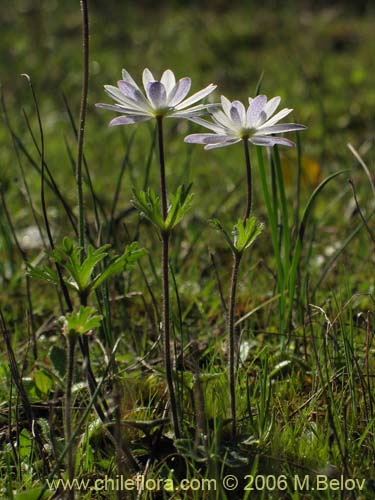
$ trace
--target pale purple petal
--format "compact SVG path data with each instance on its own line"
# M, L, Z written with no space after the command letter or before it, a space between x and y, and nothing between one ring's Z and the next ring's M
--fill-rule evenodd
M213 104L209 104L207 105L197 105L182 111L171 111L165 116L172 118L188 118L190 119L196 116L200 116L207 113L216 111L219 105Z
M125 81L122 80L118 81L118 86L121 91L125 96L131 102L136 106L140 108L145 110L149 110L150 108L149 104L146 99L142 92L140 91L138 87L135 87L131 84Z
M281 99L279 96L275 96L277 97L274 97L267 102L264 108L264 112L266 113L267 117L268 118L269 118L273 115L280 103Z
M126 96L119 88L109 85L104 85L105 91L108 95L122 106L123 106L132 112L141 112L143 113L148 111L151 109L149 104L147 102L143 105Z
M122 72L122 76L123 80L131 84L135 87L139 89L139 87L135 81L128 72L127 70L123 69Z
M129 110L129 109L123 106L119 105L115 105L103 103L97 103L96 102L95 107L105 109L122 113L128 112Z
M155 109L159 109L166 106L166 90L164 86L161 82L155 81L148 84L147 89L147 93L149 98Z
M119 80L117 83L118 87L125 96L136 101L138 100L140 95L142 95L142 93L133 85L123 80Z
M139 111L132 108L130 108L120 105L114 105L103 103L99 103L95 104L96 107L113 111L125 114L129 114L143 116L145 115L145 112L140 110Z
M142 79L144 88L147 94L147 92L148 84L152 82L156 81L156 80L151 72L148 68L145 68L143 72Z
M121 116L113 119L109 124L110 127L114 126L121 125L133 124L138 122L150 120L152 116L142 116L131 115L127 116Z
M266 117L264 110L267 101L267 97L264 95L257 95L252 101L248 108L247 113L247 126L251 128L255 128L259 120Z
M232 121L236 128L240 129L242 125L240 115L236 107L232 106L230 112L230 117Z
M230 110L230 117L236 128L239 129L246 126L246 113L245 109L243 105L240 101L233 101Z
M165 87L168 95L170 93L175 86L176 85L176 81L174 73L169 69L168 69L164 71L160 81L164 84Z
M168 106L173 107L180 103L187 95L189 93L191 86L191 80L189 77L185 77L181 79L180 79L174 87L170 93L169 97L168 98Z
M241 125L244 126L246 125L246 111L245 107L242 102L241 102L237 100L232 102L232 107L235 107L237 110L241 121Z
M223 142L226 142L228 139L227 135L209 134L192 134L185 137L184 142L188 143L207 144L215 144Z
M268 126L264 126L260 127L257 130L257 134L259 130L259 135L265 135L277 133L281 133L301 130L305 130L307 127L303 125L291 123L284 123L286 124L281 124Z
M194 117L189 120L200 125L219 134L222 134L226 132L225 128L219 125L213 123L201 118L197 117Z
M262 136L255 136L257 135L250 137L249 141L254 144L256 145L263 146L269 146L271 147L277 144L286 146L290 147L294 147L295 145L293 142L285 138L278 137Z
M121 104L129 105L129 101L120 89L111 85L105 85L104 88L106 93L113 99Z
M221 97L221 101L222 107L226 115L230 118L230 110L232 106L232 104L230 100L223 95Z
M212 117L215 122L219 125L223 126L229 130L233 131L237 131L237 127L235 125L232 120L230 120L224 112L220 110L219 110L212 112Z
M237 143L241 141L241 139L237 139L233 138L235 139L229 139L223 142L215 144L209 144L205 146L204 147L205 150L209 150L213 149L220 148L232 145Z
M275 124L293 111L293 109L284 108L271 118L261 125L263 126L267 126L267 127Z
M176 106L176 109L181 110L186 108L209 95L211 93L216 89L217 85L210 84L210 85L194 94L184 101Z

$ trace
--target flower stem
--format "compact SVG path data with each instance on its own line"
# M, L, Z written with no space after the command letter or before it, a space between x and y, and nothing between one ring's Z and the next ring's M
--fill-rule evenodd
M229 381L230 403L232 426L232 439L236 441L236 429L237 425L236 410L236 402L235 389L236 385L235 374L237 347L236 349L235 326L235 317L236 295L238 279L238 273L242 256L242 253L238 252L233 252L233 261L231 278L228 317L227 324L228 334L229 356ZM252 208L252 179L251 164L248 143L248 139L244 137L243 142L245 161L247 184L247 197L245 213L243 220L244 225L250 216Z
M74 364L75 338L71 336L68 331L67 340L68 343L67 348L67 376L66 383L65 406L65 444L68 445L72 438L72 426L71 403L72 394L73 374ZM67 455L67 463L68 477L71 482L74 478L74 463L73 446L69 447ZM68 493L69 499L74 499L74 492L72 488Z
M167 194L165 174L165 162L164 153L163 130L163 124L162 117L157 117L158 137L158 148L159 152L160 172L160 184L161 194L162 210L162 214L164 221L167 217L168 213Z
M246 172L247 182L247 201L245 214L243 220L244 224L249 217L251 212L252 206L252 180L251 163L248 144L248 139L244 137L243 142L245 157Z
M236 413L235 378L236 352L235 331L234 320L235 314L236 296L238 277L238 272L242 255L239 253L233 253L233 260L231 280L230 291L228 317L228 334L229 356L229 380L230 404L232 423L232 439L236 440L236 428L237 424Z
M89 32L88 9L87 0L81 0L82 24L83 56L82 89L80 110L78 136L76 175L79 215L79 244L83 250L85 247L85 227L84 208L83 191L82 170L83 154L84 136L86 116L88 87L89 71ZM84 258L84 252L82 252L82 258Z
M164 363L171 408L174 431L176 439L180 437L179 423L175 390L173 380L170 341L170 323L169 318L170 314L169 297L169 271L168 267L169 253L169 243L170 231L163 231L161 235L162 237L162 276L163 298L163 317L162 321L163 333ZM160 186L161 192L162 214L164 221L167 217L168 213L167 190L166 187L164 149L163 136L163 126L162 117L157 117L158 139L158 143L160 167Z

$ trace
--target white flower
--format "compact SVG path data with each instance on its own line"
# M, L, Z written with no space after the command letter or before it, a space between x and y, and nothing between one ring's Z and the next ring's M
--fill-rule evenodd
M196 117L189 118L194 122L199 124L213 131L215 133L197 134L191 134L185 138L185 142L190 143L196 143L205 145L204 149L211 149L228 146L244 140L248 140L255 145L264 146L273 146L277 144L288 146L294 146L294 142L282 137L273 137L272 134L301 130L307 128L302 125L292 123L276 124L283 118L294 110L285 108L274 115L275 112L280 102L280 97L275 97L267 101L267 97L263 95L259 95L254 98L249 98L249 105L246 111L244 104L239 101L229 101L225 96L221 96L222 109L218 108L214 109L210 112L213 122Z
M108 85L104 86L106 93L118 104L96 104L97 107L119 112L123 115L112 120L109 126L124 125L144 121L159 117L190 118L207 110L209 105L193 105L207 96L215 89L216 85L210 84L205 88L185 99L190 90L191 80L188 76L176 81L174 74L170 69L165 70L160 81L156 80L150 70L146 68L143 72L143 85L145 92L144 94L140 88L128 72L124 69L122 73L123 80L118 81L118 87Z

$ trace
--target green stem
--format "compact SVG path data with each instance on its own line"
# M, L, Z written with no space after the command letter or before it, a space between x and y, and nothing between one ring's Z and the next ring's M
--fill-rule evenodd
M83 54L82 90L81 99L78 136L76 175L79 215L79 244L83 250L85 247L85 227L84 210L83 189L82 170L83 154L84 136L86 116L88 87L89 71L89 33L88 10L87 0L81 0L82 24ZM84 259L84 251L80 254Z
M169 293L169 271L168 267L169 253L169 242L170 232L162 232L162 277L163 299L163 321L162 319L163 333L164 363L171 408L174 431L176 439L180 437L179 423L177 405L174 385L173 380L170 341L170 316ZM160 186L161 192L162 214L164 221L168 216L168 206L165 173L164 145L163 140L163 126L162 117L157 117L158 138L158 142L160 169Z
M67 342L67 376L66 383L65 406L65 441L66 445L72 441L72 414L71 410L72 406L72 389L73 381L74 359L74 355L76 339L68 333ZM73 446L69 447L67 455L67 465L68 477L71 482L74 478L74 463ZM74 499L74 491L72 488L68 493L68 499Z

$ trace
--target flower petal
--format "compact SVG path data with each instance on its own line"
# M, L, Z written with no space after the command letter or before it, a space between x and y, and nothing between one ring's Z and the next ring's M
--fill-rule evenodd
M151 72L148 68L145 68L143 72L142 79L144 88L147 94L147 88L149 83L156 81L156 80Z
M220 148L232 145L237 143L241 141L241 139L237 139L235 138L233 139L229 139L220 143L214 144L209 144L204 147L205 150L209 150L213 149Z
M113 99L123 107L127 108L127 112L133 113L137 113L141 112L142 113L149 112L151 109L150 105L146 101L145 105L142 105L132 99L128 97L118 88L111 85L104 85L105 92Z
M122 76L123 80L131 84L135 87L139 89L140 91L139 87L135 81L128 72L127 70L123 69L122 72Z
M264 112L266 113L267 117L267 119L271 117L273 115L280 103L281 99L279 96L275 96L277 97L274 97L267 102L264 108Z
M151 116L140 116L131 115L127 116L122 116L114 118L109 124L110 127L120 125L124 125L131 124L143 121L147 121L147 120L151 119Z
M158 109L162 108L166 106L166 90L164 86L161 82L155 81L147 84L147 94L154 108L154 109Z
M220 110L217 110L212 113L212 117L215 122L219 125L220 125L233 132L238 132L238 128L233 121L229 118L227 116L224 112Z
M125 81L121 80L118 82L118 86L121 91L125 96L131 102L136 106L140 108L145 110L149 110L150 106L147 100L144 95L139 89L139 88Z
M263 126L258 128L256 134L254 135L257 135L259 130L259 135L265 135L277 133L281 133L301 130L305 130L307 127L303 125L291 123L284 123L286 124L282 124L267 126Z
M184 101L178 105L177 104L176 109L182 110L190 106L200 100L204 98L211 93L216 89L217 85L211 84L210 85L194 94Z
M192 134L185 137L184 142L188 143L207 144L215 144L223 142L226 142L229 138L225 135L211 134Z
M235 107L237 110L240 117L242 127L246 125L246 111L245 107L242 102L241 102L237 100L232 102L232 107Z
M189 120L200 125L219 134L222 134L226 132L226 130L224 127L208 121L204 119L197 117L193 117Z
M98 108L106 109L124 114L129 114L133 115L146 116L146 114L144 111L140 110L139 111L132 108L130 108L120 105L114 105L103 103L98 103L94 105Z
M113 99L119 103L124 104L129 106L129 101L120 89L114 86L110 85L104 85L105 92Z
M240 115L238 110L236 107L232 106L230 112L230 117L236 128L241 129L242 124Z
M164 71L160 81L164 84L165 87L168 95L170 93L175 86L176 85L176 81L174 73L169 69L168 69Z
M254 144L256 145L263 146L267 146L271 147L277 144L286 146L290 147L294 147L295 143L285 138L279 137L261 136L253 135L255 136L250 137L249 141Z
M174 110L169 111L166 117L175 118L185 118L190 119L203 115L207 115L210 111L211 106L212 108L216 110L217 109L217 105L197 105L192 107L185 110L179 111L172 111Z
M267 127L275 124L293 111L293 109L292 109L285 108L281 110L275 115L264 123L263 122L262 126L267 126Z
M232 104L230 100L223 95L221 97L221 101L222 107L226 115L230 118L230 110L232 106Z
M186 96L189 92L191 87L191 80L189 77L185 77L181 79L180 79L174 87L170 93L168 100L168 105L172 107L173 107L180 103Z
M267 101L267 97L264 95L257 95L252 101L248 108L247 113L247 126L250 128L255 128L258 122L262 117L262 111L265 119L266 117L264 110Z

